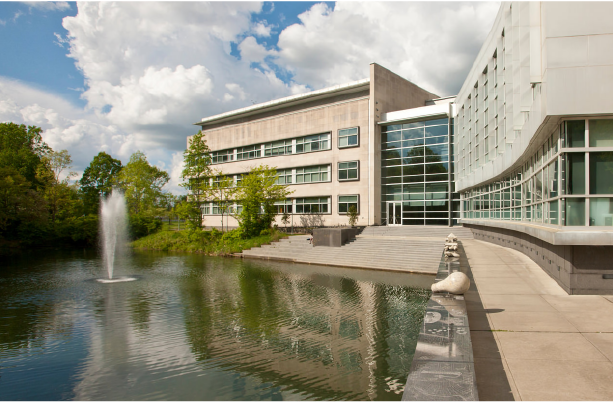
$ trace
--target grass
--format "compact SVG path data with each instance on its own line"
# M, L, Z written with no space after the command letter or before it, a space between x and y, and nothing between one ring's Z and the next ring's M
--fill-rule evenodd
M178 231L173 231L163 230L136 240L130 244L134 249L149 250L178 251L182 252L199 253L215 256L226 256L235 253L239 253L244 250L271 243L289 235L276 231L253 238L245 239L239 238L238 234L235 230L223 233L216 230L208 231L204 231L198 234L190 234L188 230Z

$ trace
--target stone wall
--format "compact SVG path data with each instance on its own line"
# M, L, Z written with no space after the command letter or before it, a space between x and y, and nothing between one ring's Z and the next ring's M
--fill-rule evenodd
M613 246L559 245L554 245L526 234L507 229L477 225L463 224L472 230L475 239L486 241L499 245L517 250L528 256L553 278L568 294L596 294L611 295L613 291L612 275L613 271Z

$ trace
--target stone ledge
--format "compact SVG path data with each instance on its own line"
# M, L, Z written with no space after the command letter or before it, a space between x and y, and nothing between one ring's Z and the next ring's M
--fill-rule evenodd
M573 227L568 227L561 229L544 225L508 221L494 220L460 219L460 223L470 225L493 227L511 230L524 233L554 245L613 245L613 231L611 227L604 227L603 229L583 230L577 229Z
M478 400L477 385L474 367L473 351L468 320L467 310L464 296L445 293L433 293L428 301L423 324L418 337L418 341L402 399L403 401L450 400ZM442 252L442 258L435 281L441 281L453 272L466 270L461 269L460 262L456 258L447 263ZM459 240L459 254L463 257L465 253Z

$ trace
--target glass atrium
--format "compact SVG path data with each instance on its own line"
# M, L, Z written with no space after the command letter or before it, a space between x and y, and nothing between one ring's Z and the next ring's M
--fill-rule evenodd
M399 124L382 126L381 163L382 203L381 201L382 225L451 225L456 223L460 213L460 203L458 194L449 194L454 190L452 181L453 135L453 125L446 116L435 119Z

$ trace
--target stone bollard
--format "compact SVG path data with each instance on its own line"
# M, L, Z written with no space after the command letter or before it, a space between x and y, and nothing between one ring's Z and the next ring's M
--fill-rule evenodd
M435 283L430 287L433 292L447 292L458 295L463 294L469 289L470 285L470 281L468 277L462 272L454 272L442 281Z

